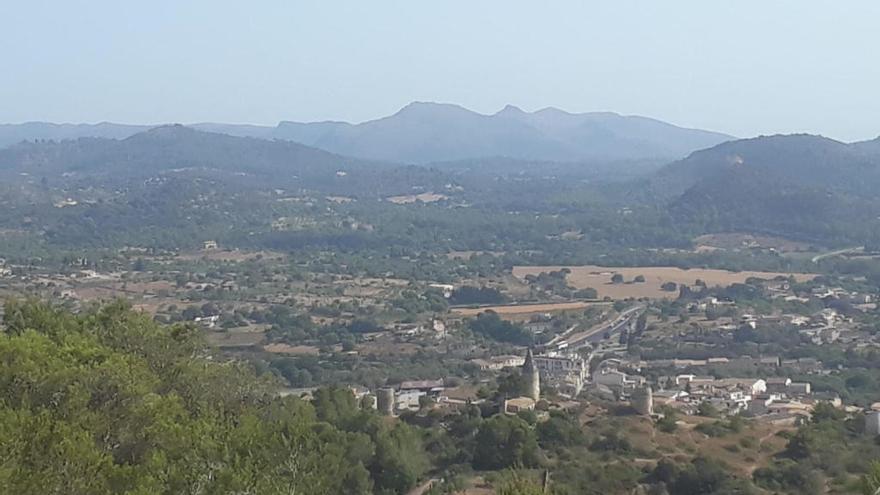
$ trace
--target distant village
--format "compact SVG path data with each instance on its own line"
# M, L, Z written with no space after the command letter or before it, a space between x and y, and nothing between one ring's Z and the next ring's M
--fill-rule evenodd
M815 390L810 377L822 377L838 372L813 356L748 355L734 356L712 350L721 349L720 339L751 330L759 332L768 327L795 329L802 341L817 346L837 345L852 349L868 349L880 346L875 334L859 322L859 315L876 311L875 294L818 283L796 291L790 280L768 280L761 284L772 310L760 312L731 298L707 293L705 286L681 287L682 313L699 321L656 323L658 329L648 333L653 344L688 345L701 351L701 358L684 355L659 358L641 358L628 351L646 329L636 329L639 315L649 314L655 319L656 305L646 300L629 300L600 320L586 325L582 319L561 318L567 311L541 311L519 315L514 322L533 335L549 335L532 346L507 346L506 352L496 353L457 343L455 358L465 358L477 381L469 386L442 376L426 379L413 379L370 390L360 385L351 389L361 403L389 416L435 408L451 408L478 404L510 415L532 410L540 415L551 409L593 400L630 407L633 413L657 419L670 412L692 416L707 406L721 416L740 415L780 425L796 425L808 419L816 404L824 402L853 413L865 413L866 429L880 431L880 404L856 406L846 404L835 392ZM194 276L173 285L143 282L130 273L97 271L84 259L72 261L67 274L33 274L0 260L0 279L53 291L53 295L70 302L86 301L91 294L128 294L132 286L146 287L139 302L162 313L162 298L173 299L175 290L189 294L216 293L233 295L241 292L238 272ZM467 324L467 317L453 312L415 321L393 323L359 335L363 345L431 345L452 340L454 332ZM219 308L215 311L181 313L183 318L203 327L209 334L227 337L234 335L223 327L230 318ZM242 332L244 338L231 341L226 349L259 349L281 355L291 352L292 345L266 342L262 333ZM522 389L486 397L478 393L481 384L508 373L518 374L525 385ZM454 284L426 283L425 287L449 299L457 288ZM223 255L216 241L204 242L204 256ZM309 396L313 387L289 387L282 393ZM813 312L783 310L788 306L803 308L818 301L824 303ZM345 352L355 355L361 352L357 348ZM385 295L375 290L377 302ZM262 297L263 303L280 302Z
M836 373L816 357L782 357L778 355L688 358L641 359L632 357L622 342L625 336L635 330L636 316L646 309L639 303L613 321L608 321L587 332L569 329L547 343L520 352L473 358L468 362L483 374L519 373L523 385L519 393L487 398L461 392L463 387L450 385L441 378L434 380L404 381L397 386L371 391L361 388L352 388L357 397L388 416L420 411L429 403L433 408L461 407L469 404L490 405L507 414L535 411L539 416L554 408L572 407L585 399L628 406L632 413L658 419L671 412L684 415L696 415L709 409L721 417L739 415L780 426L796 426L807 421L816 404L826 403L852 414L864 414L865 432L876 436L880 430L880 403L863 406L845 404L836 392L815 391L809 379L794 379L788 375L821 377ZM773 314L740 313L735 319L719 318L712 330L721 335L772 325L796 328L804 341L818 346L840 344L856 348L880 347L872 332L862 329L851 315L828 306L809 315L777 312ZM767 286L773 299L804 304L811 300L839 301L855 311L874 311L873 296L835 287L814 286L809 297L794 294L787 283L772 283ZM736 306L735 302L709 296L687 303L689 313ZM535 315L521 324L532 332L540 333L551 329L555 316L548 313ZM429 332L442 338L447 326L437 323L410 327L410 336ZM679 338L673 334L659 337L663 339ZM308 389L294 392L308 394Z

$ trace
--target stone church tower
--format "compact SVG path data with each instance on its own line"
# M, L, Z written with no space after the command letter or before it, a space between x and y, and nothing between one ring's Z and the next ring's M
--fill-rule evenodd
M540 396L540 378L538 369L535 367L533 354L531 349L528 349L521 372L526 382L526 391L525 395L537 402Z

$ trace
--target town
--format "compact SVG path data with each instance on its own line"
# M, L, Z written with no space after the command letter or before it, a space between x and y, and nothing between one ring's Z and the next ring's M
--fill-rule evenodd
M880 351L875 288L862 278L839 271L820 273L741 272L640 267L504 267L497 253L439 255L433 261L450 276L426 278L394 276L397 266L389 265L384 273L354 271L322 253L294 264L283 252L227 250L212 240L195 252L124 250L97 260L69 259L54 267L3 261L0 282L5 293L55 299L74 311L120 299L160 323L193 325L218 356L253 363L284 382L277 395L311 401L327 387L344 387L361 409L406 423L420 424L432 418L455 418L475 408L485 417L508 416L541 424L562 417L617 438L643 450L683 454L689 447L669 442L682 432L703 437L693 440L700 449L736 437L745 445L717 453L739 473L754 475L773 463L773 449L784 449L784 437L813 423L815 412L833 410L858 423L866 442L880 433L880 404L876 400L879 385L869 374ZM478 494L482 481L477 477L463 483ZM646 428L654 432L649 440L638 437ZM753 435L765 439L753 445Z

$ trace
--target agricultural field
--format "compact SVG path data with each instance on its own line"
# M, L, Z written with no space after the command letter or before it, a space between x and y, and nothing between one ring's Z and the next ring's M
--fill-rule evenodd
M808 243L786 239L781 237L741 233L719 233L715 234L707 234L696 237L693 241L697 251L701 252L717 250L772 249L782 253L801 252L812 251L816 249Z
M586 308L597 303L586 302L582 301L574 301L570 302L537 304L517 304L470 308L451 308L453 314L465 317L472 317L487 311L493 311L503 317L517 315L525 315L537 313L545 313L572 310L578 310Z
M406 204L410 204L418 202L429 203L437 202L443 200L448 199L448 196L431 192L427 192L416 195L409 195L393 196L386 199L390 202L399 205Z
M237 250L201 250L196 252L180 253L175 256L175 261L192 261L203 260L208 261L237 263L254 260L261 259L268 261L280 261L284 259L285 255L281 253L266 251L257 251L257 252Z
M206 340L211 345L220 348L225 348L229 349L250 347L262 344L265 340L264 332L266 329L266 325L254 325L254 326L226 331L210 331L205 333Z
M663 285L671 282L677 285L693 285L698 280L702 280L708 286L726 286L736 283L741 283L752 277L770 279L779 276L794 276L797 281L806 281L814 279L816 274L748 271L734 272L716 269L683 269L676 267L606 267L593 265L567 267L559 266L517 266L513 268L513 275L522 280L528 275L536 275L568 268L570 272L566 278L568 284L576 289L595 288L599 298L623 299L632 298L671 299L678 296L678 291L666 291L662 289ZM623 283L612 283L612 277L616 274L623 275ZM644 277L644 282L633 282L638 275Z

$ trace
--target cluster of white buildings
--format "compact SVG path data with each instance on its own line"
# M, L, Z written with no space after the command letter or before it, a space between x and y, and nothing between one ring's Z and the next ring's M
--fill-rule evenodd
M583 358L575 354L569 354L558 352L552 352L547 354L534 356L534 364L539 373L543 384L553 387L559 395L573 398L578 396L589 378L589 363Z
M608 393L621 400L630 399L634 405L638 403L641 409L650 411L653 407L664 406L672 407L685 414L695 414L702 403L709 403L722 414L746 414L774 421L795 422L798 417L808 415L818 400L829 400L839 406L839 398L821 395L814 395L809 382L795 382L786 377L750 378L718 378L690 373L660 378L655 385L656 390L652 390L643 376L628 373L618 368L627 363L617 359L607 359L601 363L592 377L592 382L598 391ZM741 358L734 360L736 366L782 364L779 358ZM712 362L711 360L675 360L671 363L663 362L664 367L675 367L675 362L679 361L682 368L698 367ZM642 398L648 392L651 398Z
M482 371L498 371L507 368L521 367L524 363L525 358L523 356L511 355L501 355L483 359L473 359L470 362L478 367Z
M810 383L804 382L793 382L788 378L778 377L766 378L719 378L691 375L680 375L675 377L669 387L653 393L653 402L657 405L668 405L688 414L695 414L702 403L708 403L723 414L743 414L781 422L795 422L800 416L808 416L817 400L830 400L839 406L839 398L813 396Z
M577 354L558 351L553 351L533 357L534 366L538 371L542 384L552 387L559 395L572 398L578 396L589 379L589 362ZM523 367L525 359L523 356L509 355L501 355L483 359L474 359L469 362L479 367L483 371L499 371L506 368Z
M761 356L757 357L745 356L738 357L710 357L702 359L686 359L624 360L620 361L621 365L634 370L662 369L671 368L683 370L705 368L725 372L748 372L748 374L758 374L762 371L780 368L807 373L818 373L824 369L823 363L815 358L801 358L783 359L777 356Z

